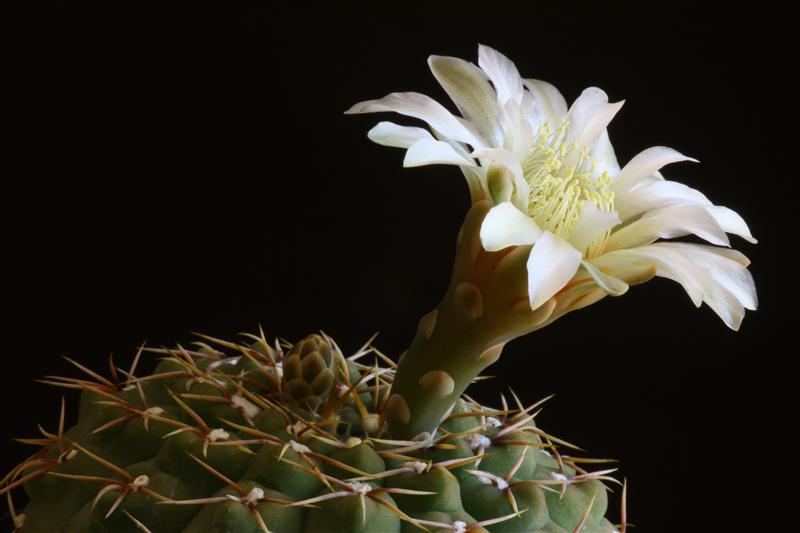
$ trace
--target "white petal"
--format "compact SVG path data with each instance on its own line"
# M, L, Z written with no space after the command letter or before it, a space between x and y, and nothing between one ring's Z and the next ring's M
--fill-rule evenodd
M501 113L501 121L503 133L502 144L497 146L510 150L519 161L524 160L528 155L533 144L534 136L534 131L530 123L525 115L526 111L522 107L513 100L509 100L503 107ZM529 105L530 95L526 93L523 97L523 105Z
M385 146L404 148L408 148L417 141L423 139L433 139L432 135L425 128L403 126L387 121L381 121L368 132L368 138L378 144Z
M675 254L687 259L689 263L710 273L711 285L703 290L703 299L723 320L731 329L738 330L744 316L744 308L753 309L757 308L757 298L754 283L751 275L741 263L739 257L735 255L731 256L730 251L709 246L686 243L658 243L647 247L662 253L667 252Z
M618 194L629 189L640 180L651 175L666 165L672 163L682 161L687 161L698 162L697 160L686 156L671 148L660 146L656 146L647 149L634 156L622 169L612 184L612 190Z
M568 114L569 130L567 137L567 143L575 142L580 147L587 146L591 147L625 102L608 103L608 98L605 92L595 87L591 87L584 90L573 104Z
M511 99L521 104L523 89L522 80L516 67L512 61L499 52L487 46L479 45L479 66L486 73L496 89L498 103L502 106L510 99Z
M615 212L604 212L597 208L594 203L590 201L586 201L582 209L575 226L568 240L579 251L584 252L594 239L621 222Z
M470 193L470 197L473 203L490 197L490 194L486 185L487 181L485 168L478 166L469 167L465 166L459 166L467 182Z
M607 130L603 130L597 140L590 154L592 159L596 162L596 166L591 176L596 177L605 173L613 177L619 175L620 169L614 150L609 138Z
M638 284L648 280L653 267L655 267L655 263L649 259L632 257L614 253L610 253L591 259L592 264L602 269L609 274L630 284Z
M510 170L514 177L515 191L513 199L516 206L521 209L526 209L530 192L530 188L524 177L522 168L518 160L511 151L502 149L486 148L474 151L471 155L472 157L489 159L503 165Z
M532 93L535 98L537 112L542 116L543 120L547 121L553 129L558 128L566 119L568 108L566 101L557 88L547 82L533 79L525 79L523 81L528 90Z
M668 239L690 234L694 234L713 244L725 245L729 244L726 234L702 206L685 205L655 210L647 213L634 222L612 233L606 245L606 251L635 247L652 243L660 238Z
M629 288L628 284L621 280L611 275L604 273L596 266L591 263L583 260L582 265L592 277L597 285L608 294L614 296L619 296L625 293Z
M704 301L709 305L728 327L737 332L745 315L744 308L734 295L727 290L722 286L717 284L713 286L713 290Z
M698 267L689 261L681 254L666 248L659 248L651 246L614 251L593 260L594 264L603 263L609 260L623 260L627 258L632 262L644 259L654 262L657 266L656 275L681 283L697 308L701 305L706 294L711 294L713 283L710 272L706 269Z
M537 103L535 95L529 91L523 91L522 101L520 104L520 111L523 118L532 126L534 130L537 130L538 128L545 119L538 109L539 104ZM526 83L524 79L522 83Z
M616 196L615 201L615 206L622 220L626 221L649 211L662 208L683 205L698 205L703 207L726 233L735 234L752 243L758 242L752 235L745 221L734 211L726 207L713 205L702 193L681 183L668 180L658 180L647 178L633 188Z
M706 209L726 233L735 234L754 244L758 242L752 235L746 223L738 213L726 207L720 206L708 206Z
M484 147L485 143L476 132L468 125L459 120L440 104L431 98L419 93L411 92L392 93L380 99L361 102L354 105L344 113L353 114L377 112L395 112L426 121L432 128L448 137L471 145L475 148Z
M668 180L652 179L646 178L635 187L615 195L615 207L622 221L626 221L652 210L680 205L691 204L710 206L711 202L700 192L681 183Z
M480 237L484 248L488 251L496 251L511 246L527 245L532 244L538 240L542 234L541 230L533 219L520 211L510 202L503 202L492 208L485 217L480 230Z
M758 305L756 289L752 275L739 259L727 256L719 252L721 249L710 246L690 243L655 243L653 247L670 249L685 256L689 261L698 266L709 270L713 279L731 293L747 309L755 310Z
M739 251L730 248L726 248L703 245L697 245L705 248L707 252L715 254L732 260L747 268L751 263L750 259ZM669 244L677 245L690 244L688 243L671 243Z
M532 249L527 263L529 296L532 309L536 309L563 288L572 278L577 271L581 263L581 253L573 248L568 242L546 230L536 242Z
M460 154L448 143L431 139L421 139L415 143L408 149L403 163L404 167L414 167L432 164L450 164L464 166L475 166L474 162Z
M495 92L487 80L483 71L473 64L458 58L431 55L428 60L432 72L443 88L454 102L464 117L474 124L482 136L489 141L490 146L500 146L502 142L498 108Z

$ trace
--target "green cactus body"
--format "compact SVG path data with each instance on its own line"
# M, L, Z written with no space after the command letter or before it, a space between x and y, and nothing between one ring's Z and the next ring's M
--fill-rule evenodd
M317 409L327 397L335 381L335 373L336 365L342 360L341 354L332 347L330 343L319 335L312 335L293 346L282 365L283 373L282 382L285 401L312 411Z
M78 424L72 428L29 441L41 447L34 457L7 476L3 493L23 484L30 500L23 513L16 514L19 532L164 533L348 532L465 531L578 531L611 533L613 526L603 518L606 509L605 472L586 474L572 458L558 455L556 441L536 427L529 410L518 407L497 411L460 398L447 418L424 440L393 440L383 422L395 369L361 363L371 347L346 360L330 338L315 334L285 351L260 340L253 344L221 343L230 355L203 343L197 350L156 350L166 356L152 375L139 377L127 372L123 378L57 379L57 383L82 388Z

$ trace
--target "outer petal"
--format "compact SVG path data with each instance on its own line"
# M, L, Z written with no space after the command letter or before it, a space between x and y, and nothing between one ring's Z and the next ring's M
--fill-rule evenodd
M626 221L652 210L679 205L693 204L702 205L712 205L710 201L700 192L681 183L668 180L645 178L639 185L615 195L615 207L622 221Z
M614 253L610 253L590 260L592 264L608 273L614 277L624 281L630 285L637 285L650 280L656 273L656 264L652 260L643 258L635 258L628 256Z
M637 186L618 195L614 205L622 220L626 221L649 211L661 208L683 205L697 205L702 206L725 232L737 235L752 243L757 242L751 233L745 221L734 211L726 207L714 206L702 193L683 184L673 181L647 178Z
M459 166L466 180L470 193L471 203L474 204L479 201L489 198L490 196L489 192L486 186L486 169L482 167L476 166L469 167L465 166Z
M744 315L744 308L734 290L741 290L744 286L724 280L716 260L708 256L724 258L724 254L718 254L705 250L707 263L711 268L701 267L693 251L679 248L694 245L679 243L659 243L659 244L638 248L613 252L597 259L603 260L607 258L616 259L628 257L633 260L642 259L652 260L658 267L656 275L670 279L681 283L696 305L700 306L702 302L706 302L723 320L732 329L737 330ZM728 287L734 288L733 292ZM708 249L712 247L702 247Z
M510 98L519 104L522 100L523 88L522 80L514 63L501 53L485 45L479 45L479 66L486 73L493 84L497 93L497 99L500 106L503 106Z
M605 92L595 87L591 87L584 90L573 104L568 114L568 118L570 122L569 131L567 137L567 143L575 142L580 147L587 146L591 147L625 102L608 103L608 98Z
M660 146L649 148L641 152L632 158L622 169L612 184L612 190L618 194L629 189L633 186L640 180L651 175L666 165L672 163L682 161L687 161L698 162L697 160L686 156L671 148Z
M422 94L413 92L392 93L380 99L361 102L354 105L344 113L351 114L392 111L426 121L432 128L448 137L471 145L475 148L485 147L485 141L472 129L454 116L436 101Z
M485 148L471 153L472 157L489 159L503 165L510 170L514 177L515 191L514 204L522 210L527 204L530 191L530 187L525 179L522 168L519 162L512 152L503 149Z
M590 201L586 201L582 209L575 226L568 240L579 251L584 252L594 239L620 223L619 218L615 212L604 212L597 208L594 203Z
M543 120L548 122L552 128L557 128L563 123L567 116L568 108L566 101L556 87L549 83L544 81L532 79L524 79L524 84L535 98L537 111L541 115Z
M606 246L606 250L610 251L650 244L660 238L672 238L690 234L694 234L714 244L725 245L729 244L726 234L709 214L700 206L687 205L656 210L648 213L638 220L611 234Z
M709 271L703 268L698 267L689 261L682 255L672 250L650 246L615 251L593 260L596 264L603 263L607 260L617 261L629 259L631 263L643 260L653 261L657 266L656 275L662 277L673 280L681 284L697 308L701 305L706 294L711 293L713 282Z
M725 323L728 327L737 332L745 315L744 308L734 295L724 287L718 284L715 284L710 295L704 300Z
M721 206L709 206L705 208L709 213L717 222L722 229L727 233L738 235L751 243L757 243L757 241L752 235L747 224L739 214L729 208Z
M714 281L726 289L747 309L755 310L758 305L756 289L752 275L746 267L739 261L718 252L719 248L704 245L689 243L656 243L653 247L668 249L681 254L694 264L698 266L709 270Z
M536 242L532 249L527 263L529 296L532 309L536 309L553 296L567 284L577 271L581 263L581 253L573 248L568 242L546 230Z
M592 277L597 285L606 293L613 296L619 296L627 292L629 285L622 280L614 276L608 274L602 271L595 265L590 262L584 261L581 263L586 270Z
M668 247L661 244L649 246L638 250L646 250L651 256L664 262L669 261L672 265L667 273L659 271L658 275L679 281L680 275L696 283L701 293L703 301L717 313L732 330L738 330L744 315L744 307L731 291L719 283L719 279L715 277L713 271L698 265L695 261L688 257L684 250L679 251L673 247ZM703 275L700 276L692 275L690 268ZM683 266L678 267L679 261L684 261ZM689 289L685 283L684 288Z
M490 146L500 146L502 142L502 130L500 123L496 94L487 80L483 71L473 64L458 58L431 55L428 60L429 67L437 80L448 94L464 117L474 124L482 136L488 141Z
M480 237L484 248L488 251L496 251L510 246L529 245L537 241L543 233L534 220L520 211L510 202L503 202L492 208L485 217L480 230Z
M387 121L381 121L368 132L368 138L378 144L385 146L404 148L408 148L413 145L416 141L423 139L433 139L432 135L425 128L403 126Z
M404 167L414 167L432 164L450 164L462 166L475 166L475 162L460 154L448 143L431 139L421 139L413 144L408 150L403 163Z

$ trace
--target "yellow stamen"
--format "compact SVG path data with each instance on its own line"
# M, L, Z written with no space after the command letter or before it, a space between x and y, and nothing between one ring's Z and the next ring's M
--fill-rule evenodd
M564 122L557 130L551 133L549 123L544 123L536 134L535 141L523 165L524 177L530 187L528 213L542 229L546 229L563 238L568 239L574 229L585 202L589 200L599 209L606 212L613 211L614 193L610 190L611 179L606 172L593 178L597 162L592 160L586 147L576 154L577 147L575 143L565 143L568 123ZM585 253L586 257L591 257L603 247L607 234L591 243Z

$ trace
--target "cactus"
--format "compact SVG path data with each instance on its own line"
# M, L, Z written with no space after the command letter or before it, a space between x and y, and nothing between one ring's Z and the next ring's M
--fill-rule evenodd
M477 279L466 263L497 264L497 255L476 249L477 229L489 206L480 203L469 211L458 243L452 286L437 309L421 319L416 337L398 365L369 342L347 358L329 335L313 334L293 344L267 341L262 331L237 343L201 336L191 348L140 348L128 370L117 369L107 378L71 360L84 376L47 378L49 384L81 391L77 425L64 430L65 403L58 430L22 441L40 449L8 475L2 484L21 532L230 532L340 532L473 531L611 532L615 529L604 517L612 467L586 471L587 460L572 455L573 446L539 429L534 421L541 402L525 407L516 396L495 408L480 405L461 393L480 371L499 357L504 339L538 327L573 303L550 304L543 309L512 309L487 317L483 310L498 306L496 299L517 298L508 290L482 293L480 286L514 287L509 278L516 270L500 263ZM164 356L151 375L136 376L136 369L145 351ZM10 491L23 485L30 499L24 513L15 513Z
M513 404L490 409L463 396L435 430L418 439L393 440L382 422L392 402L390 392L397 368L371 344L345 359L335 342L324 334L312 335L291 347L269 343L261 333L240 344L204 337L190 349L143 349L164 356L152 375L136 377L134 367L106 378L76 364L85 374L82 378L48 378L52 384L82 391L77 425L65 431L63 402L59 429L25 441L41 449L6 478L4 492L23 484L31 499L24 514L15 514L20 532L48 532L278 532L525 531L581 531L614 531L606 519L608 469L588 473L582 468L583 460L561 451L572 447L535 426L534 419L540 402L524 408L515 396ZM307 388L287 384L310 379L313 401L298 401L298 392ZM312 385L329 380L327 388Z
M45 382L81 393L76 426L66 429L63 400L58 429L21 441L38 449L0 482L19 533L86 532L216 533L277 532L459 532L624 533L626 528L625 483L618 482L606 461L575 456L576 447L545 432L534 423L542 401L525 406L516 395L493 408L481 405L463 393L498 358L507 342L658 275L681 282L698 307L704 301L733 329L739 328L745 309L756 308L756 295L745 257L737 251L684 243L654 243L656 239L693 233L716 244L727 244L727 232L753 240L743 220L731 210L711 204L701 193L664 179L657 170L664 164L689 159L663 146L644 151L620 170L604 128L619 108L598 89L587 89L569 111L557 89L542 81L521 79L511 61L492 49L480 47L480 68L456 58L430 57L431 69L465 116L459 119L418 93L398 93L354 106L349 112L395 111L427 120L434 132L382 122L368 136L380 144L407 148L406 164L450 163L463 168L473 201L458 235L452 277L439 306L423 316L408 350L393 360L368 342L349 357L323 332L292 343L267 340L262 330L235 343L201 335L190 348L141 348L127 371L113 366L106 377L70 360L83 376L46 378ZM137 375L137 365L145 351L163 356L152 375ZM621 509L616 527L605 517L610 493L618 490ZM16 512L13 493L23 487L30 500L23 512Z

